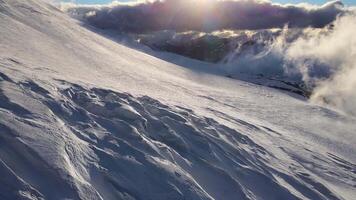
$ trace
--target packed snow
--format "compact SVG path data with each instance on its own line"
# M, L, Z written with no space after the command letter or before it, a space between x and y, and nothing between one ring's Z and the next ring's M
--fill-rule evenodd
M248 81L232 79L223 75L209 64L170 54L161 54L164 60L122 45L87 29L55 7L40 0L0 0L0 195L0 199L103 199L107 200L126 199L164 200L195 199L229 200L234 199L352 199L356 196L356 117L335 108L317 104L296 94L254 84L255 80Z

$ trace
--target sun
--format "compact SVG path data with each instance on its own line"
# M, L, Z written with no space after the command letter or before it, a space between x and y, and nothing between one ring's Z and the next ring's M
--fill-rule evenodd
M191 2L194 6L198 6L195 8L208 8L213 6L214 2L216 2L216 0L191 0Z
M204 4L211 4L216 0L191 0L194 1L197 3Z

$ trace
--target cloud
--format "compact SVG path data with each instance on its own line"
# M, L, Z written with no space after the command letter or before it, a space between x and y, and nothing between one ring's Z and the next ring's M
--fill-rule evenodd
M318 79L317 86L315 89L311 99L314 101L326 103L333 105L341 109L350 114L356 115L356 39L354 36L354 30L356 30L356 13L352 13L339 18L335 21L333 30L326 34L317 34L307 38L301 38L294 42L287 51L286 57L288 62L300 68L309 69L315 66L321 66L322 69L328 70L331 76L322 76ZM308 79L308 75L304 75Z
M336 19L337 16L345 11L341 1L333 1L321 6L310 5L308 4L287 5L275 4L268 1L250 0L229 1L227 0L166 0L162 1L139 1L128 4L122 3L116 1L110 4L104 5L88 5L62 4L62 8L73 16L93 26L104 29L113 29L125 32L141 32L163 30L168 30L184 31L188 30L207 31L211 31L225 29L257 29L280 28L287 24L291 27L323 27Z
M350 10L349 13L339 17L329 26L322 29L309 28L301 29L293 29L285 28L273 41L269 42L263 39L264 44L256 51L256 44L250 47L253 51L239 48L228 56L228 63L223 65L222 68L233 74L237 73L262 74L266 76L281 77L295 81L301 81L314 90L310 100L319 103L331 105L349 114L356 116L356 39L354 36L356 28L356 12Z

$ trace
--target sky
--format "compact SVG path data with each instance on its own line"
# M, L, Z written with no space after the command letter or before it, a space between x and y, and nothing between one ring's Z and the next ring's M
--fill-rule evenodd
M326 0L272 0L273 2L284 3L300 3L305 2L313 4L323 4L328 1ZM112 2L112 0L74 0L74 2L82 4L103 4ZM356 5L356 0L342 0L343 3L347 5ZM131 1L129 0L121 0L124 2Z

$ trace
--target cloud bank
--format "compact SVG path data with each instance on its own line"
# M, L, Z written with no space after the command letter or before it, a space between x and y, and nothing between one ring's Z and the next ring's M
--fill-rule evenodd
M126 4L116 2L106 5L96 5L92 6L86 5L63 4L62 8L73 16L84 21L93 26L104 29L112 29L124 32L142 32L164 30L169 30L184 31L188 30L205 31L211 31L225 29L247 29L254 30L259 29L280 28L288 24L289 27L323 27L336 19L337 15L344 13L343 4L339 1L333 1L321 6L315 6L307 4L289 5L274 4L268 1L254 0L240 0L236 1L230 0L166 0L162 1L152 1L138 2Z

